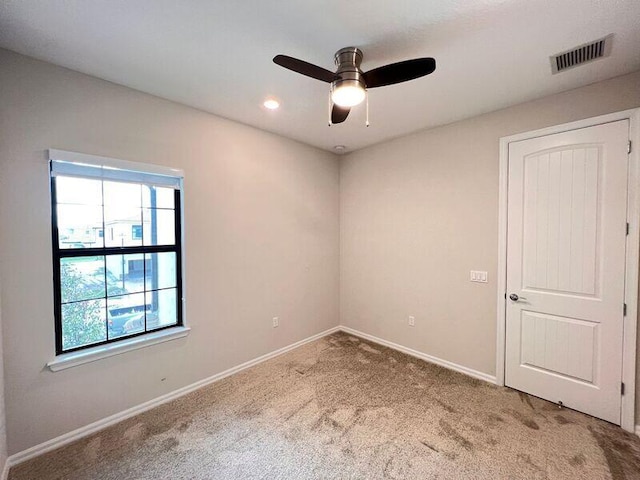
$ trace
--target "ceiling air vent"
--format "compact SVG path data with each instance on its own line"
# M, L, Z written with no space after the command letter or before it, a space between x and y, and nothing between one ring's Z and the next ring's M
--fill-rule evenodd
M611 51L613 34L600 39L574 48L568 51L557 54L550 57L552 73L555 74L597 59L609 56Z

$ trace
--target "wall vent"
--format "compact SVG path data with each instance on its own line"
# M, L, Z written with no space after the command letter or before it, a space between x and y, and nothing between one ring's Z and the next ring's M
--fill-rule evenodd
M554 55L550 57L552 73L555 74L583 64L592 61L609 56L611 52L613 34L574 48L570 50Z

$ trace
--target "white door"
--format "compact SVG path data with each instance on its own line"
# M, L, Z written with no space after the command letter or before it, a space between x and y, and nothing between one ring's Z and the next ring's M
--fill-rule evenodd
M507 252L506 362L505 385L512 387L620 425L624 299L629 123L623 120L606 124L510 143L509 151Z

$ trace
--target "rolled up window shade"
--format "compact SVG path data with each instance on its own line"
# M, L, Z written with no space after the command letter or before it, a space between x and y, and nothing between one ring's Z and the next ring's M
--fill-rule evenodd
M99 179L158 186L176 189L180 189L183 176L182 171L161 166L137 163L109 158L58 150L49 150L50 167L52 176L70 176Z

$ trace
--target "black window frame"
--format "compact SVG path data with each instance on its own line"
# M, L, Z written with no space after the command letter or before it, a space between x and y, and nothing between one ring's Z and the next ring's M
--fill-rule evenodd
M115 344L146 335L173 328L184 326L183 312L182 259L182 219L181 188L174 188L174 221L175 241L173 245L122 246L116 247L60 248L59 241L57 206L57 194L56 177L50 170L50 182L52 226L53 268L54 314L55 322L55 342L56 356L110 344ZM163 252L174 252L176 256L176 309L177 323L147 330L146 319L144 326L144 331L116 337L109 339L108 332L106 340L63 350L62 316L61 259L68 258L94 256L165 253ZM142 182L125 182L121 180L105 178L101 181L111 181L124 183L145 184ZM105 299L108 298L107 289L105 284ZM108 323L108 314L104 320ZM76 178L92 178L79 176Z

